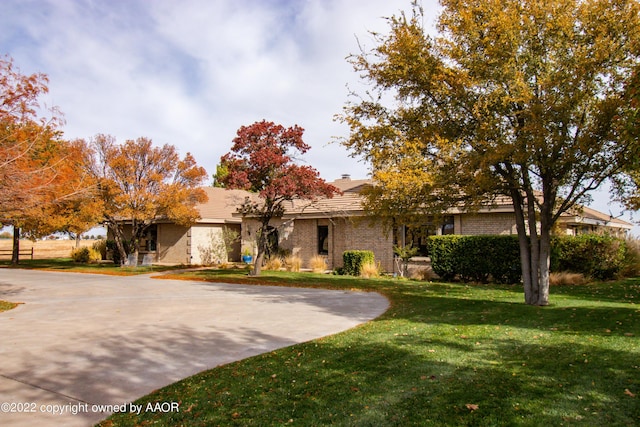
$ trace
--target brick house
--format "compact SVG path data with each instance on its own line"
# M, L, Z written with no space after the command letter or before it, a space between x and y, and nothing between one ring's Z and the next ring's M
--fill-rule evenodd
M277 237L278 248L298 256L303 260L303 267L307 267L312 257L319 255L326 258L328 268L333 269L342 266L342 255L344 251L357 249L373 251L376 259L384 270L390 272L396 269L393 251L393 245L403 245L409 242L425 250L425 235L458 234L462 235L499 234L516 234L515 218L510 200L506 198L498 199L495 204L471 213L458 209L452 209L444 215L438 223L426 218L420 237L413 237L408 227L399 227L391 233L386 233L381 223L368 218L361 205L362 197L359 192L366 186L371 185L371 180L353 180L347 175L331 183L344 193L329 199L324 198L314 201L295 201L285 206L285 215L271 223ZM158 220L150 227L141 243L140 260L146 255L155 263L198 265L224 261L215 246L219 246L224 229L237 232L241 237L241 242L235 242L228 261L240 261L241 248L252 248L255 253L256 233L260 224L255 220L237 213L237 209L247 197L256 197L246 191L204 187L209 201L198 206L201 219L190 227L179 226L168 221ZM603 230L623 237L634 225L584 206L572 214L563 215L557 225L556 232L572 235Z
M390 272L396 269L393 250L394 243L401 246L409 242L425 251L425 236L446 234L477 235L487 234L498 235L517 234L513 206L508 198L500 198L492 205L471 213L455 208L447 212L437 224L427 217L419 237L412 237L411 231L405 227L399 227L391 233L385 233L382 224L367 217L361 205L360 190L371 184L371 180L353 180L346 174L342 178L331 183L344 193L329 199L321 199L314 202L296 201L287 205L283 218L271 221L276 233L279 248L299 256L306 267L313 256L320 255L326 258L327 266L331 269L342 266L342 255L345 250L371 250L384 270ZM625 235L634 225L587 207L582 207L573 214L563 214L557 225L556 232L573 235L602 230L621 236ZM255 246L256 235L259 225L255 219L242 218L242 246Z
M240 236L242 218L234 217L237 207L251 194L240 190L228 190L211 187L203 187L207 194L208 202L197 206L201 218L190 227L181 226L167 220L157 219L148 229L145 236L141 240L139 260L143 260L146 255L151 262L161 264L178 264L193 265L207 264L224 261L224 251L221 247L225 230L234 231ZM228 261L240 261L240 240L234 243L228 256ZM124 231L126 235L131 235L125 221Z

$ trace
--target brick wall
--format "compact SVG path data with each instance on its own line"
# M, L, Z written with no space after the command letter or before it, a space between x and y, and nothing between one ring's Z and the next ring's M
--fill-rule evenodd
M381 224L372 224L365 220L355 220L348 218L337 218L332 221L333 227L330 227L330 235L333 233L334 238L332 252L330 249L330 259L333 265L332 268L339 267L343 265L342 255L345 250L369 250L374 252L376 262L379 263L384 271L393 271L393 242L391 234L387 235L385 234Z
M455 234L470 235L502 235L517 234L515 219L515 215L511 213L487 213L465 214L460 215L460 229L455 229Z
M343 266L342 255L345 250L370 250L374 252L376 260L385 271L393 271L393 246L392 237L384 234L381 225L370 226L367 221L356 221L346 218L334 218L330 219L317 219L275 220L271 222L271 226L277 227L279 235L279 247L288 251L302 259L303 268L310 268L309 260L318 254L318 225L328 225L329 233L327 262L329 270ZM256 233L259 226L257 221L244 219L242 230L242 246L254 245Z

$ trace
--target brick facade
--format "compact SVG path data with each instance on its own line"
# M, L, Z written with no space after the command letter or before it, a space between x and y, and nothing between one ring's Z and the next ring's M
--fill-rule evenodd
M311 258L319 254L318 226L327 226L329 231L328 243L327 266L331 269L343 266L342 253L347 250L370 250L374 252L376 262L379 262L384 271L393 271L393 243L391 235L385 236L381 224L371 225L368 221L348 218L335 218L280 220L273 220L270 225L277 228L279 237L278 243L280 248L300 257L303 263L303 268L310 268L309 262ZM252 247L255 251L256 234L260 224L256 221L251 219L244 219L242 230L242 237L243 247Z
M460 224L459 227L454 227L454 233L464 235L504 235L517 234L515 216L513 213L487 212L489 213L462 214L454 216L454 226ZM459 220L455 221L456 216Z

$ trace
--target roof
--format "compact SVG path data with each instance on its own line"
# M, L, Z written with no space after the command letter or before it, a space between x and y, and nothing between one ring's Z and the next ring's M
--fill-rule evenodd
M237 208L242 204L247 197L252 197L252 194L243 190L231 190L222 188L210 187L202 187L208 197L208 201L202 204L196 205L200 215L199 223L240 223L242 219L232 215L237 212Z
M302 200L296 200L285 206L286 216L307 217L305 218L358 216L363 214L362 199L360 193L365 186L373 185L373 180L367 179L353 180L349 178L342 178L330 183L340 189L344 193L330 198L322 198L314 201ZM559 220L566 224L578 225L583 224L604 226L629 230L633 228L633 224L588 207L579 205L570 212L564 213ZM514 213L513 201L508 196L497 196L492 203L483 206L476 212L481 213ZM452 208L448 213L453 214L465 213L463 208Z
M633 224L615 217L609 214L606 214L586 206L578 206L570 212L563 214L561 218L563 222L578 225L589 225L604 226L629 230L633 229Z
M372 181L367 179L357 180L352 180L349 178L343 178L330 183L343 193L335 195L331 198L321 198L314 200L295 200L285 205L285 216L303 216L307 218L317 218L338 217L359 215L363 215L362 199L361 192L364 187L371 185Z

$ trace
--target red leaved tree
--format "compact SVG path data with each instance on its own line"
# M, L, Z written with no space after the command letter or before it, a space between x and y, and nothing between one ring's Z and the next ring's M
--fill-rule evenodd
M216 184L232 189L241 189L260 194L260 199L257 203L247 199L240 210L244 215L254 216L260 223L257 245L258 250L252 274L259 275L265 254L269 244L270 235L273 231L269 224L272 219L281 217L284 213L284 202L296 199L312 200L318 197L331 197L340 192L337 188L325 182L313 167L294 164L295 156L306 153L310 148L302 139L304 129L296 125L288 128L264 120L248 126L243 126L238 130L230 152L222 156L216 179Z

